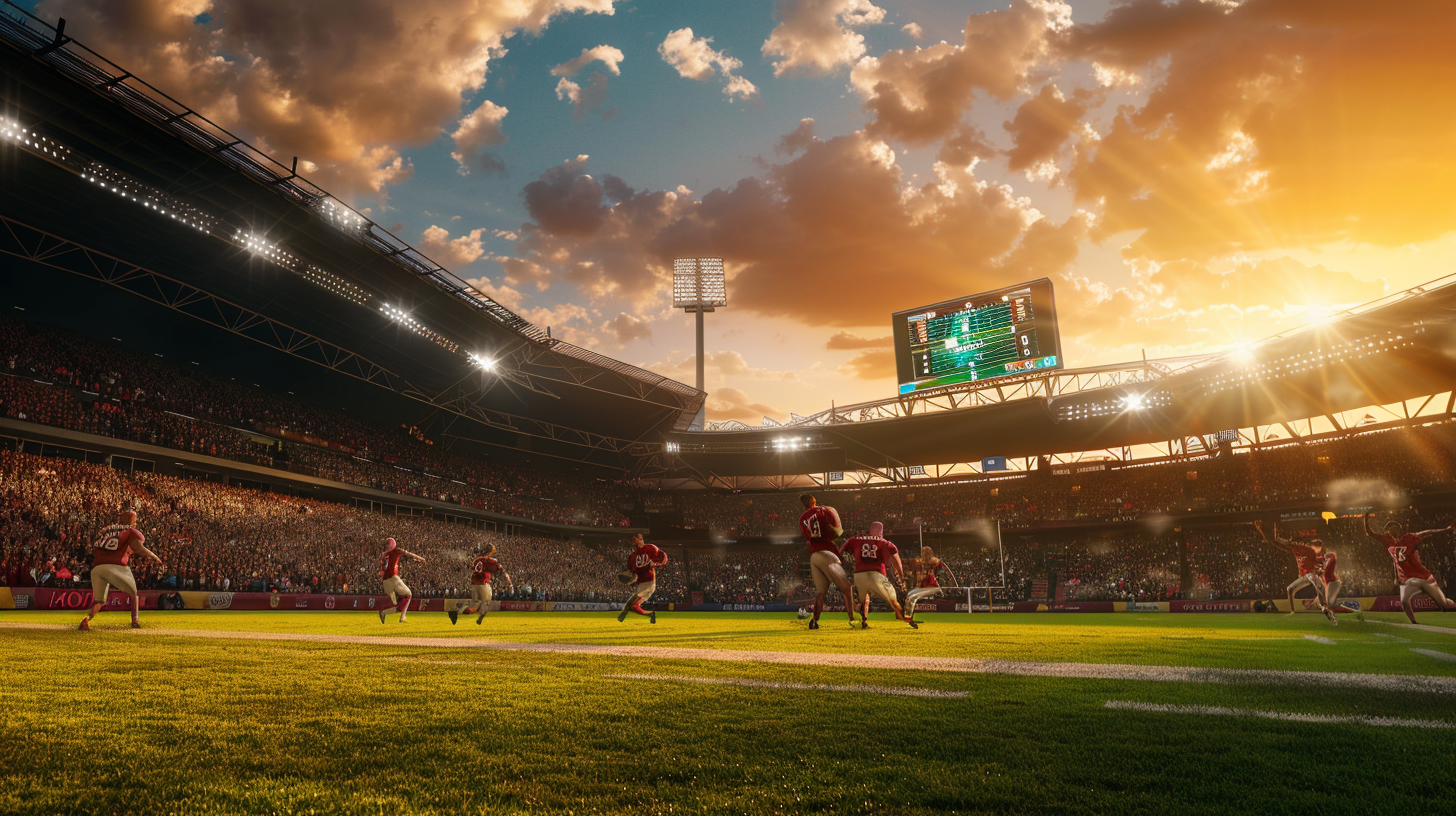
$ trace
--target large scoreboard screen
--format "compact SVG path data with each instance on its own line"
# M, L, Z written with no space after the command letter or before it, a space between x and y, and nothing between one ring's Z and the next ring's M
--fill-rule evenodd
M1063 367L1051 280L1045 279L897 313L892 316L900 394L906 394L942 387Z

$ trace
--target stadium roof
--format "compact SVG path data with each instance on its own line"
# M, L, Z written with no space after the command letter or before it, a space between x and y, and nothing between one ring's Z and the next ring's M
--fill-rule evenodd
M1448 392L1456 386L1456 281L1448 279L1384 298L1323 325L1280 336L1225 355L1149 362L1039 375L1007 384L983 384L938 398L957 407L935 411L923 410L936 398L886 401L828 411L791 426L673 434L661 464L673 476L759 476L805 474L976 461L991 456L1023 457L1126 447L1335 413ZM980 405L976 392L1014 390L1017 398Z
M0 88L0 260L9 273L51 308L64 304L73 325L115 322L119 305L135 318L160 320L185 314L187 328L172 335L178 352L247 338L257 359L303 376L339 384L335 391L372 404L374 421L416 423L463 443L496 446L627 470L670 430L689 426L705 397L694 388L552 338L297 174L297 162L284 166L91 51L9 3L0 6L0 64L7 82Z

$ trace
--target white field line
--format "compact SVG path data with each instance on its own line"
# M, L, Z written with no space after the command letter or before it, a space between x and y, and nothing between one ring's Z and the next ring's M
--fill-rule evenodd
M1337 641L1321 636L1307 634L1302 636L1304 640L1306 640L1326 645L1335 645Z
M1448 653L1424 649L1412 648L1411 651L1418 654L1449 662L1456 662L1456 656Z
M916 687L865 685L861 684L839 685L802 683L735 678L649 674L606 674L603 678L612 679L691 683L785 690L868 693L896 696L947 699L959 699L969 697L969 692L948 691Z
M493 641L473 638L393 637L274 632L150 628L138 629L105 629L88 636L134 635L229 640L301 642L443 649L467 649L648 659L736 662L1001 675L1146 682L1320 686L1450 694L1456 694L1456 676L1394 675L1286 670L1232 669L1145 665L1056 662L1031 662L938 657L637 646ZM0 628L48 630L73 629L65 625L0 621Z
M1327 715L1188 705L1169 705L1122 701L1106 701L1105 708L1115 710L1130 710L1153 713L1215 715L1258 718L1292 722L1328 724L1355 724L1382 727L1406 727L1440 729L1456 729L1456 724L1439 720L1430 720L1363 716L1359 715Z
M1409 639L1397 637L1398 636L1381 633L1373 633L1375 637L1378 637L1387 639L1392 643L1407 643L1411 642Z
M1408 629L1417 630L1447 635L1456 635L1456 628L1438 626L1423 624L1414 624L1375 620L1368 620L1364 622L1393 626Z

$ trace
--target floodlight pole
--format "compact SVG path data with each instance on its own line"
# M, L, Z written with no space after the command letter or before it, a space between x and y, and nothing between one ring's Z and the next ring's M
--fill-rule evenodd
M704 308L698 307L696 311L696 389L701 392L705 390L705 328Z
M673 306L696 315L696 386L698 391L705 392L705 313L727 305L723 260L719 258L678 258L673 261ZM705 420L704 412L701 408L690 429L702 430Z

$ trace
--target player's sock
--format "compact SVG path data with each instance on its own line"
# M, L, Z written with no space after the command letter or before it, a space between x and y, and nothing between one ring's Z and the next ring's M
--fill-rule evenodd
M652 611L649 615L649 619L650 623L655 624L656 622L656 612Z
M478 626L480 625L486 613L482 613L477 616L476 622Z
M458 618L458 612L454 610L450 610L447 614L452 625L457 624Z
M630 608L633 613L643 616L648 616L650 613L642 608L640 599L639 601L634 602Z

